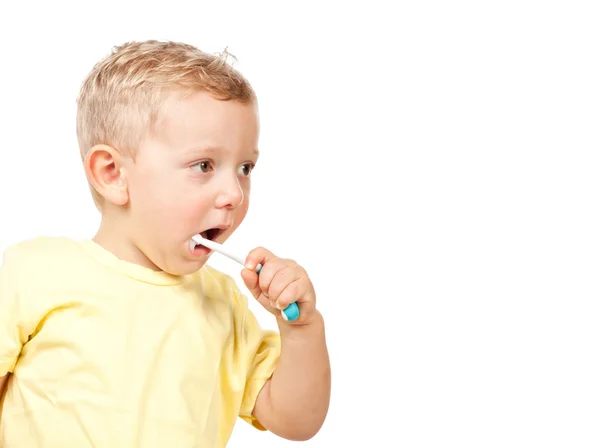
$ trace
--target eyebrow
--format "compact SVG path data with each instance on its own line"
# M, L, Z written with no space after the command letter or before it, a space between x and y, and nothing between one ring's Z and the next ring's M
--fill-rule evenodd
M192 153L197 153L201 152L203 153L207 153L228 152L224 147L212 145L208 145L206 146L199 146L188 148L183 151L187 154ZM248 152L258 157L260 153L258 148L253 148Z

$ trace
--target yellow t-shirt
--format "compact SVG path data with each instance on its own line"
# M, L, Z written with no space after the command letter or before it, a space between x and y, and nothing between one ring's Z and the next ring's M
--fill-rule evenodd
M274 370L280 351L280 341L277 332L262 330L232 278L206 265L194 275L178 277L123 261L90 240L76 241L66 238L41 237L10 246L5 252L0 270L0 377L12 371L0 411L0 448L139 447L208 448L225 446L238 416L260 429L265 430L251 415L257 395Z

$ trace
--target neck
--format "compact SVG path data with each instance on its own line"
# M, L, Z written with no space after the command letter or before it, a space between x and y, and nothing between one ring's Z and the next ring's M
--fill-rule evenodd
M119 212L104 210L99 228L96 235L91 239L96 243L113 254L119 259L145 267L157 271L161 270L157 266L153 264L135 244L130 236L129 228L127 224L127 220Z

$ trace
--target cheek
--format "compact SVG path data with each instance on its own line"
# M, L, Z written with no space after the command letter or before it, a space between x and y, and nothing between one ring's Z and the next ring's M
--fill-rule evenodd
M133 206L140 204L149 204L154 201L157 202L162 202L165 193L164 182L159 173L150 167L142 166L131 170L128 175L128 186L130 198Z
M165 176L152 170L137 173L130 180L129 188L130 194L131 208L144 225L158 227L162 226L176 231L174 227L179 227L183 217L180 213L185 213L187 200L181 193L187 190L175 176Z
M182 209L181 211L182 215L187 217L191 219L200 219L207 215L212 209L212 202L208 194L199 193L191 197L187 200L181 205Z

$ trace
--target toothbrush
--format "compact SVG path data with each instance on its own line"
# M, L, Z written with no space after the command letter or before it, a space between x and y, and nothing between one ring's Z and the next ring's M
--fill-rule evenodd
M228 251L220 244L202 237L201 235L197 234L191 238L196 243L222 254L244 266L245 266L245 261L240 257L233 254ZM295 321L299 316L299 306L294 302L289 305L286 309L281 311L282 317L287 321ZM259 275L262 268L262 264L259 264L255 272Z

